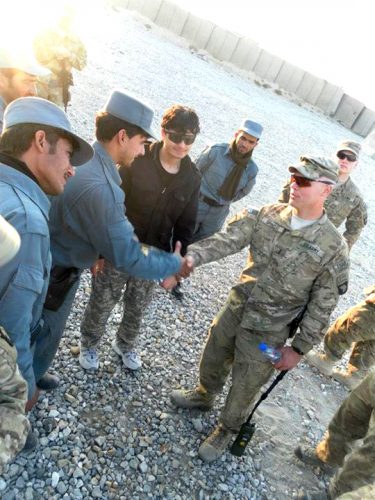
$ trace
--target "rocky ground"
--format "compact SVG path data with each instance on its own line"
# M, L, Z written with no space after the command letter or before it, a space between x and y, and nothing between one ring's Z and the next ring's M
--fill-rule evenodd
M41 443L33 453L19 455L0 479L0 497L4 500L107 498L130 499L158 498L175 499L294 499L301 490L324 487L328 479L320 470L302 467L293 456L293 448L300 442L317 442L339 403L347 394L346 389L302 363L290 373L255 415L257 429L244 457L236 458L227 453L217 463L205 464L196 456L199 445L215 424L224 397L206 414L174 409L167 396L172 388L193 384L196 380L197 366L210 322L223 303L229 289L236 281L246 257L246 251L198 270L184 285L185 299L181 304L160 288L146 314L139 345L144 365L139 372L133 373L122 368L119 358L112 352L110 344L121 316L121 305L114 310L100 348L101 364L98 372L90 374L81 369L77 358L80 322L90 291L90 276L84 275L53 370L61 376L62 384L54 394L44 394L30 417ZM345 138L360 139L333 121L279 94L229 65L220 65L208 56L128 11L106 9L100 12L100 28L87 34L89 66L76 77L70 116L76 129L88 138L92 138L94 113L101 107L112 88L123 88L142 96L154 107L158 124L164 109L175 102L193 106L200 116L202 132L194 146L193 157L209 142L228 141L243 118L252 118L264 124L264 134L255 154L260 170L257 184L250 196L234 205L232 213L246 206L257 206L274 201L287 174L286 167L303 153L333 154L336 143ZM369 204L369 224L353 250L350 287L333 314L333 319L362 298L362 288L375 282L375 271L371 263L374 247L374 162L364 155L359 170L353 175Z

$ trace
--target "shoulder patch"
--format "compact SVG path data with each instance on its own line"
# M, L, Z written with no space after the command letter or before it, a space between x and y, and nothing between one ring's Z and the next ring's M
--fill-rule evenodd
M348 289L348 281L346 281L338 285L338 291L339 295L342 295L346 293Z
M255 208L251 207L246 209L245 208L246 214L246 215L255 220L259 213L259 210Z
M341 259L334 263L333 267L336 274L339 274L348 269L348 261L345 259Z

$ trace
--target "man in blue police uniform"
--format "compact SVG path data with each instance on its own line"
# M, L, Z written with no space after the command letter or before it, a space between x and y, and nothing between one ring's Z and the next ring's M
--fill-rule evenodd
M252 158L253 152L259 141L263 129L261 125L251 120L245 120L234 136L230 144L225 143L215 144L205 149L196 161L196 166L200 170L202 177L200 195L196 225L193 241L195 242L208 237L221 230L229 211L231 203L235 202L249 194L255 185L258 168Z
M47 289L51 262L48 223L48 215L50 203L46 195L57 195L62 192L69 177L74 175L72 165L79 165L88 161L93 155L92 147L71 131L71 126L64 112L55 105L43 99L32 97L27 97L14 100L6 109L4 116L4 129L0 141L0 213L21 235L21 247L15 258L2 267L0 285L0 316L2 325L17 349L17 360L20 370L28 385L28 401L26 407L29 411L37 400L39 392L38 388L47 389L44 383L46 379L36 376L33 367L33 357L39 354L39 339L38 335L43 305Z
M35 362L36 371L40 377L47 371L57 351L76 292L82 270L90 268L101 255L117 269L133 276L151 280L160 280L175 274L188 275L190 270L187 260L180 256L178 243L174 253L167 253L152 247L141 246L135 234L133 227L126 217L124 211L124 191L120 188L121 180L118 170L118 166L129 166L137 156L142 156L145 151L145 144L150 137L157 137L151 128L153 116L153 111L142 102L132 96L116 90L110 96L104 108L96 117L96 141L93 145L95 153L93 159L77 171L75 176L69 183L63 195L53 201L50 214L51 248L53 263L49 290L43 314L44 322L43 334L45 345L45 349Z

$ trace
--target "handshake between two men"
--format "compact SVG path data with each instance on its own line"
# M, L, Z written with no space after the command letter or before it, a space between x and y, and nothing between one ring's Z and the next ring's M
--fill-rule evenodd
M194 262L192 257L188 256L182 257L181 254L181 246L182 248L181 242L177 241L174 250L174 254L180 256L181 260L181 266L179 271L177 275L170 276L161 281L160 285L167 290L171 290L176 287L176 285L180 282L181 278L186 278L190 276L194 269Z

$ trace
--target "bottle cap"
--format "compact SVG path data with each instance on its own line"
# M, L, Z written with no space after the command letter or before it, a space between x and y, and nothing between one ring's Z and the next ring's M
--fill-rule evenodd
M268 347L267 344L262 342L263 343L258 344L260 345L258 346L261 351L264 352L266 351Z

